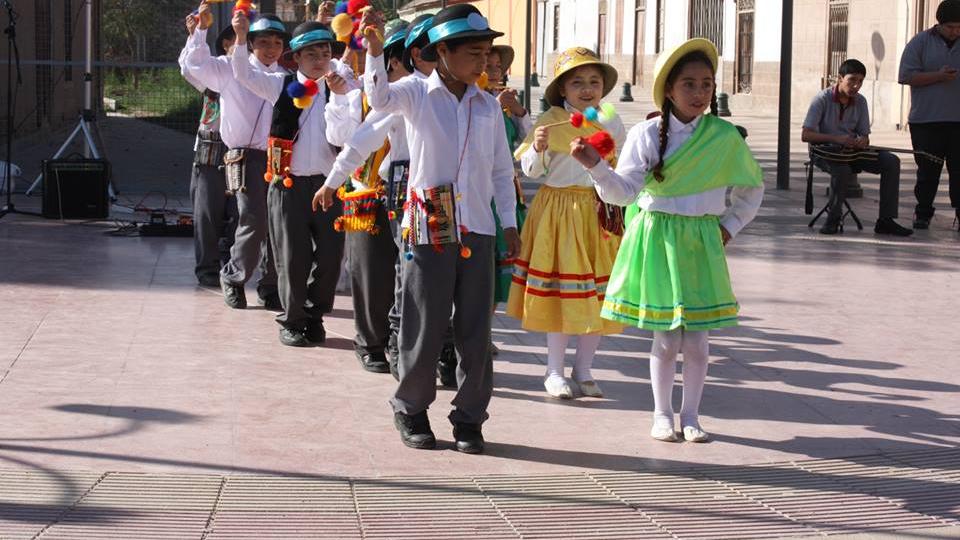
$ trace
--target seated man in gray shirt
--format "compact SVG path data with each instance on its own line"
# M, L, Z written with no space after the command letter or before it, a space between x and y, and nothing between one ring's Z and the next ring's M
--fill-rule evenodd
M838 156L845 151L862 150L869 146L870 121L866 99L858 93L866 76L866 66L857 60L847 59L839 68L839 80L837 84L820 92L814 97L803 124L802 140L813 145L829 145ZM815 154L813 159L817 166L831 174L831 182L829 208L826 222L820 230L821 234L835 234L839 231L847 187L855 174L863 171L880 174L880 202L879 215L874 229L875 233L902 236L909 236L913 231L898 224L894 220L898 213L900 159L887 151L878 151L875 158L859 157L852 159L829 159Z
M913 148L945 159L948 171L950 201L958 220L953 223L960 223L960 77L960 44L960 0L945 0L939 5L936 15L938 24L918 34L907 43L902 54L899 75L899 83L911 86L911 109L908 117ZM935 211L933 203L937 193L943 164L917 156L917 182L914 190L917 201L915 212L914 229L927 229Z

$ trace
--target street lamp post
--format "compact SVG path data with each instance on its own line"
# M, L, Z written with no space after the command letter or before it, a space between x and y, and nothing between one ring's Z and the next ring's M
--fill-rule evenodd
M790 140L791 106L792 54L793 0L784 0L782 14L782 31L779 88L778 137L777 170L777 189L788 190L790 182Z

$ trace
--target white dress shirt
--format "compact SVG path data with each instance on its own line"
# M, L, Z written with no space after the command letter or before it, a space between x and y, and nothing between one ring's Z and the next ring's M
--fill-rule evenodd
M593 181L582 165L567 153L559 153L548 150L541 152L537 152L532 145L521 155L521 167L525 175L531 178L536 178L546 175L545 184L551 187L560 188L576 186L583 187L593 187ZM603 126L614 139L618 155L622 152L626 134L622 121L619 116L615 116L613 120ZM570 112L576 112L575 108L564 102L565 109Z
M204 93L207 89L202 83L192 76L186 66L186 57L189 49L185 46L181 51L178 59L178 63L181 69L181 73L185 80L201 93ZM206 124L200 123L198 131L213 132L220 132L221 114L218 113L216 117L210 122ZM194 146L195 152L199 145L199 134ZM218 107L221 106L218 99ZM206 100L205 96L203 99Z
M364 79L370 104L374 109L389 113L399 113L406 119L411 163L408 190L434 187L454 183L458 194L459 224L471 232L494 236L496 227L490 203L495 200L503 228L516 228L515 204L516 199L513 181L513 162L507 144L502 110L495 98L475 85L468 85L464 95L460 100L445 87L436 70L428 79L409 77L388 85L383 55L376 57L368 56L366 65L372 76Z
M326 83L324 79L317 80L318 90L309 107L303 109L299 117L299 130L295 138L291 159L290 172L296 176L328 175L333 164L336 155L326 137L326 122L324 112L326 101ZM258 96L274 104L285 90L284 85L286 73L268 72L254 68L248 60L249 53L245 47L234 47L232 66L237 81ZM352 78L352 72L337 60L331 60L331 69L347 79ZM310 79L298 70L296 77L299 82L305 82ZM271 105L270 118L272 119L273 109Z
M272 117L272 108L270 104L237 82L234 76L230 56L212 57L206 39L207 30L197 28L187 41L183 68L189 76L207 88L219 93L221 97L221 136L228 148L250 148L265 150ZM255 68L266 72L285 73L282 67L275 63L270 66L266 66L259 62L254 55L249 55L249 64ZM233 49L246 51L246 47L241 45Z
M659 163L659 130L661 119L655 118L634 126L629 132L615 172L604 159L589 170L600 197L606 202L623 206L636 202L642 209L686 216L716 215L725 229L734 236L755 217L762 201L764 189L762 185L758 187L732 187L730 194L730 207L726 203L726 186L691 195L672 197L656 197L641 191L645 185L646 174ZM671 114L668 132L668 142L664 159L672 154L691 137L703 115L685 124Z
M384 139L389 139L390 149L383 161L378 172L381 178L385 180L389 177L391 161L409 161L408 129L402 115L373 110L369 111L365 120L360 125L359 120L362 115L362 98L359 92L350 92L347 106L338 107L337 117L341 119L342 125L350 125L354 120L358 123L357 127L343 143L343 150L338 156L332 170L325 183L326 187L337 188L345 183L347 177L366 160L369 155L381 147ZM427 76L416 70L409 76L426 80ZM328 115L328 138L330 134L331 116ZM346 112L338 112L341 108Z

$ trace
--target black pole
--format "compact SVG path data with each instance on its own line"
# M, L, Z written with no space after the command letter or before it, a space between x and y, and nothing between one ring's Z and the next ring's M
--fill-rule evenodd
M532 4L533 0L526 0L525 36L526 50L524 65L524 108L530 112L531 96L531 86L530 82L531 68L531 60L532 52L531 48Z
M790 151L791 105L792 53L793 0L783 0L782 16L780 74L779 79L778 145L777 162L777 189L788 190L790 182Z

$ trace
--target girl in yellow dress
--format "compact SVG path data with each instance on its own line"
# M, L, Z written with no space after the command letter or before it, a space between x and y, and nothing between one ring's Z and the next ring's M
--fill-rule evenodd
M576 128L568 120L572 114L581 114L590 107L599 108L601 99L616 85L617 72L589 49L578 47L563 52L556 61L553 80L545 91L545 98L553 106L542 116L515 153L527 177L545 179L531 205L522 232L522 250L515 263L506 314L521 320L523 329L547 333L548 361L544 385L548 395L566 400L578 394L600 398L603 394L591 375L592 362L602 335L620 333L622 325L601 319L600 313L606 286L619 245L621 231L604 230L599 215L607 209L599 202L589 175L569 154L570 141L579 136L588 136L602 128L611 134L619 149L625 138L624 126L615 114L601 125L587 122ZM564 376L565 352L571 336L578 336L577 351L570 382Z

